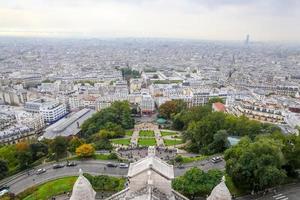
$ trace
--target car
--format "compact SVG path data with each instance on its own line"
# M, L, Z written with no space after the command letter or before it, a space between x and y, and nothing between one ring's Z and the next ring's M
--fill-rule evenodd
M184 169L184 166L182 165L178 165L177 168L180 169Z
M118 165L114 163L107 163L107 165L105 166L110 167L118 167Z
M130 166L128 164L124 163L120 163L119 166L119 168L128 168Z
M210 160L214 163L217 163L222 161L222 158L220 157L214 157Z
M5 190L9 190L10 187L6 185L2 185L1 187L0 185L0 191Z
M0 197L4 195L10 191L7 189L3 189L1 190L0 191Z
M53 170L54 169L62 168L66 165L62 164L54 164L53 166Z
M42 168L40 170L39 168L36 172L37 175L42 174L46 172L46 169Z
M71 167L76 166L78 165L74 162L69 162L65 165L68 167Z

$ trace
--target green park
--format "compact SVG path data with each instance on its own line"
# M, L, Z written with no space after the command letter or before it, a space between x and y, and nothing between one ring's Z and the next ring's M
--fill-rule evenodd
M102 160L114 160L119 159L116 150L120 146L125 148L130 147L135 148L131 141L136 140L138 146L156 146L158 140L162 140L165 147L178 149L195 156L177 155L175 159L167 161L177 166L191 163L196 164L217 155L224 159L224 170L211 170L205 172L198 168L187 169L183 175L175 178L172 183L174 189L191 198L204 196L210 193L212 188L218 183L223 175L227 176L226 183L231 192L237 195L249 194L252 190L259 191L280 185L297 181L297 171L300 167L300 136L282 134L281 129L272 124L251 120L244 116L239 117L221 112L212 112L211 104L189 108L181 101L174 100L163 104L158 109L159 118L164 118L169 129L137 129L131 111L130 104L126 101L115 102L109 107L97 112L80 126L81 130L80 135L69 137L57 137L51 140L35 140L21 141L16 144L0 146L0 179L4 179L28 169L39 166L43 163L54 163L58 161L73 160L79 161ZM21 199L43 199L70 190L76 178L71 176L47 182L24 191ZM87 175L95 190L117 191L123 187L123 180L117 179L105 178L113 188L104 189L97 185L98 180L105 177L96 178ZM229 137L239 138L235 144L230 144ZM188 178L195 175L203 178L195 180ZM106 151L111 153L99 153L99 151ZM207 180L214 180L207 185Z

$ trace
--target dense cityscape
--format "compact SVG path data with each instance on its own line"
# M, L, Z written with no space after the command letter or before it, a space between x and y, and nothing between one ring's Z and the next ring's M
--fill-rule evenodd
M255 198L268 190L284 183L287 176L295 182L298 167L300 163L298 155L299 150L300 100L299 90L300 82L300 47L294 45L251 42L247 39L241 42L218 42L183 40L143 39L75 39L17 38L1 38L1 88L0 92L1 114L0 150L2 186L12 199L34 199L45 198L33 196L36 186L52 177L59 177L78 174L78 168L82 169L84 173L101 174L99 179L111 174L121 177L126 177L128 163L137 162L130 167L127 177L127 182L121 178L114 180L119 187L101 188L91 175L86 175L97 192L96 198L120 199L141 194L139 190L131 191L127 190L109 197L109 195L123 188L123 184L132 190L139 184L140 177L135 180L131 174L136 174L138 162L153 162L148 149L155 145L156 156L164 163L156 164L161 173L174 174L166 180L172 180L173 193L164 187L154 193L162 199L192 199L210 194L211 190L219 183L227 190L228 194L221 194L225 198L236 198L251 192ZM251 167L242 170L238 165L244 163L242 150L245 145L250 149L259 149L266 154L255 153L259 160L267 159L264 167L255 172L246 180L243 170L251 171ZM71 188L59 190L46 198L56 195L58 199L65 199L61 192L68 196ZM191 193L187 187L193 184L206 185L204 189ZM188 179L188 173L204 177L198 182ZM219 195L218 191L211 193L211 199L215 199ZM225 171L227 179L226 184L220 180ZM271 175L277 177L260 180L259 177ZM281 142L284 147L276 145L275 138ZM277 164L268 163L268 159L277 160ZM158 165L171 166L175 166L169 169ZM215 180L208 184L205 179ZM67 158L66 170L60 169L64 167ZM240 151L237 158L234 151ZM273 155L278 152L282 155ZM53 165L53 161L59 162Z
M213 0L25 0L0 1L0 200L300 200L300 36L300 0Z

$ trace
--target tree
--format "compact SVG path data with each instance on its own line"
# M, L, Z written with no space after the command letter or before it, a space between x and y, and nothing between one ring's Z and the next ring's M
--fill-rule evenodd
M187 129L189 124L194 121L199 121L203 118L210 114L212 111L211 107L207 106L198 106L187 109L189 110L184 109L179 113L173 116L172 121L173 119L173 124L174 128L179 130L186 129Z
M95 190L100 191L106 191L110 192L115 191L119 191L123 189L125 181L123 178L120 178L103 175L95 176L89 175L91 174L84 173L84 175L89 181L92 185Z
M224 104L224 100L222 98L218 97L213 97L215 98L210 98L208 104L211 105L214 103L219 102Z
M272 134L267 137L275 139L278 141L282 142L283 146L282 150L286 163L282 166L284 167L282 168L286 170L288 176L293 177L297 177L298 175L299 174L295 171L300 168L300 136L294 135L284 135L280 132L276 131Z
M121 69L122 75L125 80L129 80L131 78L140 78L140 72L136 70L132 69L128 67L127 68L123 68Z
M23 140L24 141L20 141L20 142L16 144L16 150L19 152L24 152L29 150L29 145L27 141Z
M81 145L85 143L84 139L81 139L75 136L69 141L68 146L68 148L70 152L75 152L77 148Z
M124 127L125 129L129 129L133 127L134 125L134 120L131 116L131 112L124 112L124 115L123 113L121 121L122 127Z
M19 163L19 165L21 169L25 169L29 167L31 165L32 161L32 156L30 151L29 150L29 145L27 141L22 141L16 144L17 156Z
M171 100L173 101L168 101L163 104L159 107L159 115L167 119L171 119L172 115L177 115L175 114L179 113L186 108L186 103L184 101L180 100Z
M112 150L113 148L112 144L111 143L108 139L101 139L97 141L94 143L94 145L97 151L98 150Z
M18 158L20 169L25 169L29 167L33 161L32 160L32 156L30 152L28 151L20 151L22 152L18 152Z
M29 145L30 152L32 156L32 160L34 161L47 155L48 153L48 145L44 143L40 142L35 143Z
M281 149L282 146L280 142L276 141L273 139L265 137L259 137L256 141L252 142L249 138L244 138L236 145L225 151L226 169L227 174L232 177L232 179L235 185L243 189L250 190L260 190L277 185L283 182L283 181L286 176L286 174L282 167L284 163L284 158Z
M227 149L230 145L229 141L228 140L228 134L226 130L219 130L213 137L213 141L212 143L208 145L208 149L210 154L219 153L220 153Z
M197 152L209 153L208 145L212 145L210 144L214 142L214 136L219 130L223 129L224 124L225 120L225 114L220 112L214 112L204 117L199 121L195 122L194 121L190 123L186 132L184 132L184 138L191 141L190 145L188 147L190 151Z
M110 130L111 124L114 124L114 127L119 126L123 129L128 129L133 128L134 124L134 120L131 116L131 110L130 105L128 101L115 101L117 102L113 102L111 106L107 108L103 109L99 112L95 113L92 117L86 120L81 126L81 130L83 137L87 138L96 133L100 130L102 129L106 129ZM121 134L118 134L124 131L118 131L112 130L116 132L116 136Z
M90 144L83 144L77 148L76 151L76 155L79 157L84 157L82 158L91 157L93 154L94 156L95 151L94 147Z
M118 159L118 155L116 153L113 153L109 154L108 158L111 160L115 160Z
M298 174L294 171L300 168L300 136L292 135L288 135L290 136L287 136L285 141L285 145L283 149L283 153L287 162L286 163L284 167L287 168L288 174L289 175L294 177Z
M209 194L214 187L220 182L223 175L221 171L217 170L210 170L206 173L200 169L195 167L191 169L187 171L186 171L184 175L176 178L172 181L172 187L179 192L184 195L191 199Z
M9 145L5 146L1 148L0 149L0 159L6 161L9 168L11 169L15 169L18 164L19 166L19 160L18 162L17 156L18 154L16 150L16 146L14 145Z
M9 169L6 161L2 160L0 160L0 179L5 178L3 177L7 176Z
M108 132L108 138L123 137L125 134L125 132L123 128L119 125L115 123L109 122L108 122L104 125L104 129L102 130L107 130Z
M175 162L180 163L184 162L183 161L183 157L181 155L177 155L175 158Z
M62 136L57 136L50 144L50 148L52 153L54 153L55 157L56 161L57 160L61 157L65 155L66 155L68 146L68 142L66 138Z

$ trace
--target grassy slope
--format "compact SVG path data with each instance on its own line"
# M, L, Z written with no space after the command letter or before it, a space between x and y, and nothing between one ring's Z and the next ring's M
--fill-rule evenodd
M71 191L75 182L77 178L78 177L64 177L66 178L61 178L56 180L50 181L39 186L36 191L35 191L24 199L25 200L48 199L53 196L61 194L64 192L66 192Z
M130 143L130 139L128 138L124 138L120 139L111 139L110 141L115 144L129 145Z
M176 140L164 139L164 144L167 146L171 146L181 144L183 143L182 140Z

